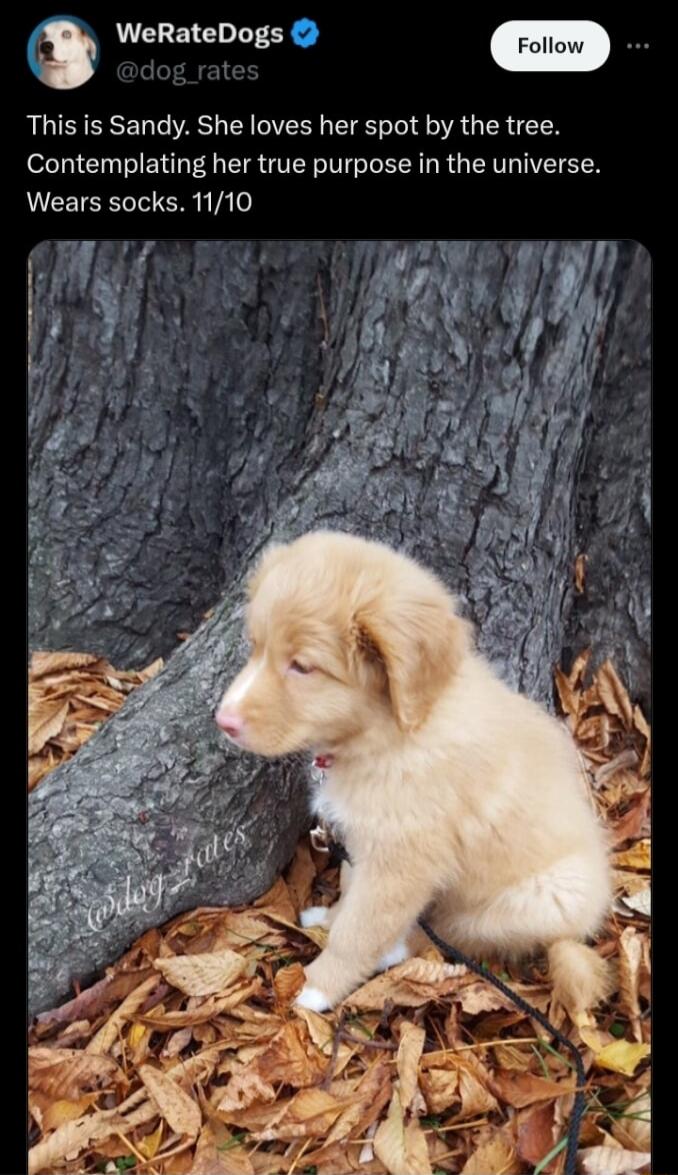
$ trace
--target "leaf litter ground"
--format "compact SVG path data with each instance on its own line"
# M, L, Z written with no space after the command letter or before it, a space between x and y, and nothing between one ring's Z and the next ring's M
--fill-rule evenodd
M532 1021L489 984L443 959L434 946L368 982L329 1015L292 1007L306 965L324 944L325 930L297 927L299 911L308 905L331 904L338 894L338 871L304 838L284 876L250 907L196 909L144 934L98 983L32 1023L29 1041L30 1173L141 1171L156 1175L338 1175L355 1171L404 1175L459 1171L467 1175L561 1175L573 1086L572 1065ZM650 1141L650 949L650 728L608 661L587 681L588 653L555 675L560 706L579 748L583 783L611 835L615 902L595 948L615 965L616 990L609 1002L575 1024L554 1004L541 961L511 967L489 960L489 965L580 1046L587 1074L587 1104L579 1150L579 1170L595 1175L648 1172ZM73 754L130 692L163 668L160 660L141 672L124 673L91 654L35 653L29 676L29 788Z

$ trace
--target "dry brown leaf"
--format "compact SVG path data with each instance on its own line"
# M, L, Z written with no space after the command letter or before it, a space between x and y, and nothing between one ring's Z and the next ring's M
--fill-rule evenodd
M651 1160L651 1154L647 1152L640 1152L614 1148L609 1146L595 1146L597 1147L579 1149L578 1156L581 1171L588 1175L625 1175L629 1172L640 1172L644 1168L648 1166Z
M80 1050L65 1048L53 1048L37 1046L28 1049L28 1060L29 1088L40 1091L53 1097L57 1096L67 1099L76 1099L85 1091L113 1084L118 1085L126 1084L127 1080L122 1070L112 1058L92 1055Z
M119 1033L126 1018L132 1015L145 1001L148 995L152 992L159 982L159 976L153 975L142 982L127 995L120 1006L113 1013L95 1036L86 1047L85 1053L103 1055L107 1053L118 1038Z
M651 1146L651 1097L649 1092L644 1092L632 1102L628 1109L629 1117L620 1118L612 1123L611 1130L614 1137L627 1149L645 1151L649 1150Z
M308 841L304 839L299 842L295 855L286 875L288 890L297 915L311 904L311 894L316 875L316 869Z
M487 1142L481 1143L461 1169L463 1175L517 1175L521 1170L521 1166L511 1143L501 1135L498 1134Z
M276 1092L273 1086L262 1078L255 1068L246 1068L234 1075L226 1087L224 1095L216 1106L217 1111L225 1112L244 1109L256 1102L271 1102L275 1100Z
M258 976L234 987L225 995L207 997L204 1002L197 1007L186 1011L152 1012L137 1016L142 1023L160 1029L175 1029L205 1023L224 1011L233 1008L261 989L261 980Z
M298 1088L314 1084L325 1074L326 1060L321 1052L313 1045L304 1022L296 1019L285 1024L281 1030L271 1041L256 1059L256 1069L266 1082L281 1082Z
M332 1093L316 1088L303 1089L294 1096L286 1106L282 1116L277 1116L269 1127L253 1134L258 1140L288 1140L305 1137L315 1138L325 1136L346 1107L346 1102L337 1099Z
M622 933L618 941L619 955L619 995L620 1009L627 1014L636 1041L640 1041L642 1037L640 1030L640 1010L638 989L642 956L642 945L640 936L633 927L627 927Z
M530 1109L526 1116L521 1118L519 1122L517 1140L518 1154L522 1160L536 1166L552 1149L556 1141L554 1125L554 1102L537 1105ZM555 1169L555 1165L551 1164L543 1170L549 1173Z
M135 676L139 681L140 683L144 683L156 676L164 667L164 659L161 657L153 661L150 665L143 669L135 672Z
M142 1065L139 1069L139 1075L160 1115L165 1119L172 1130L179 1134L197 1137L201 1124L201 1113L197 1104L170 1076L150 1065Z
M489 983L480 980L460 988L453 998L459 1001L464 1012L473 1015L483 1012L504 1009L515 1010L515 1004L504 994Z
M421 1074L421 1087L430 1114L439 1114L446 1110L454 1103L460 1101L459 1088L459 1072L455 1067L445 1068L431 1068Z
M606 660L596 673L596 683L600 700L610 714L618 716L623 722L627 729L631 729L633 722L633 707L627 692L620 680L610 660Z
M363 1077L356 1091L356 1098L342 1113L332 1128L326 1140L326 1145L331 1145L336 1142L366 1130L378 1117L391 1096L391 1066L384 1060L377 1060ZM309 1164L314 1161L309 1158Z
M297 913L288 888L284 878L278 877L272 887L258 899L254 903L254 907L269 916L276 914L282 919L287 919L294 925L297 917Z
M425 1030L421 1027L405 1020L400 1027L400 1040L396 1059L398 1076L400 1085L399 1090L400 1100L403 1110L407 1111L418 1088L418 1071L420 1058L422 1054L426 1036Z
M521 1046L510 1044L505 1045L500 1044L495 1046L493 1050L498 1067L508 1070L514 1070L524 1072L530 1068L534 1055L530 1052L529 1045Z
M571 718L576 725L581 703L581 695L578 690L572 688L569 678L560 669L556 669L554 676L560 702L564 714Z
M587 648L581 652L576 656L569 674L568 679L571 688L574 689L581 685L585 671L588 665L591 655L591 649Z
M573 1092L573 1085L571 1081L555 1082L533 1074L499 1070L494 1074L492 1083L493 1088L501 1100L515 1107L520 1108L530 1105L536 1102L560 1097Z
M633 892L623 897L623 901L625 906L629 907L631 911L649 919L651 916L651 886L645 885Z
M468 970L462 965L436 962L415 957L375 977L345 999L344 1004L359 1010L381 1010L386 1000L390 1000L396 1005L414 1007L451 993L457 988L459 977L465 975Z
M649 837L638 841L628 849L622 852L618 852L613 855L613 861L616 866L639 870L649 870L651 866L650 861L650 849L651 843Z
M34 680L49 674L71 669L79 669L85 666L92 666L99 661L98 655L73 652L55 652L37 651L32 654L29 670L30 679Z
M40 752L48 740L59 734L68 714L68 703L63 703L59 700L55 701L43 700L29 707L28 720L28 730L29 734L28 745L29 755L35 755Z
M387 1116L380 1124L374 1136L373 1145L374 1151L391 1175L431 1175L431 1169L425 1137L418 1122L414 1120L405 1125L398 1090L393 1093Z
M455 1116L455 1121L462 1121L499 1108L496 1099L485 1085L467 1064L461 1063L459 1071L459 1094L462 1104L460 1112Z
M168 983L186 994L193 996L211 995L225 991L243 972L247 966L247 959L231 950L226 950L205 954L190 954L155 960L155 967L160 970Z
M138 1141L137 1146L144 1158L151 1159L156 1155L161 1142L164 1130L164 1124L161 1119L156 1129L153 1132L146 1135Z
M41 1128L44 1133L54 1130L66 1123L84 1115L87 1109L94 1104L94 1100L98 1098L99 1094L89 1094L75 1100L61 1099L48 1103L45 1107L42 1115Z
M230 1145L232 1138L223 1126L224 1133L219 1135L218 1142L214 1126L210 1123L205 1123L202 1128L192 1164L188 1170L188 1175L253 1175L254 1169L244 1147Z
M650 797L650 789L647 788L623 816L612 825L613 836L612 845L617 846L627 840L639 837L643 831L648 812Z
M305 976L303 966L299 963L294 963L288 966L281 968L275 974L273 983L276 996L279 1003L283 1005L289 1005L305 984Z
M102 1141L117 1131L128 1127L128 1122L119 1112L101 1111L65 1123L28 1151L28 1169L29 1175L44 1171L53 1171L64 1159L69 1160L77 1158L85 1149L93 1143Z

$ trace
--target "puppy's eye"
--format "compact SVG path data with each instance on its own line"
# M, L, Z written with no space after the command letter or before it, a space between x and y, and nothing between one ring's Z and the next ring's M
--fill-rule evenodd
M297 660L292 660L290 663L289 668L291 672L305 675L311 672L313 667L304 665Z
M72 35L70 31L66 30L65 29L62 33L62 37L65 39L70 39Z

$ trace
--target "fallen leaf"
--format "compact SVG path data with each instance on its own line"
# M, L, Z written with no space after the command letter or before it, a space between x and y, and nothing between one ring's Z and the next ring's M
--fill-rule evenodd
M599 1066L627 1076L632 1076L639 1063L649 1055L651 1051L650 1046L644 1043L634 1043L621 1039L607 1045L595 1056L595 1063Z
M489 983L481 980L460 988L453 998L460 1002L464 1012L473 1015L483 1012L504 1009L515 1010L515 1004L500 991Z
M194 1158L187 1175L253 1175L254 1168L243 1146L232 1146L233 1138L224 1129L224 1137L220 1136L220 1145L218 1144L213 1125L206 1122L202 1128L195 1151ZM168 1170L165 1164L164 1171Z
M425 1030L421 1027L405 1020L401 1026L400 1033L400 1040L396 1059L397 1071L400 1085L399 1090L400 1101L403 1110L407 1111L418 1088L418 1075L419 1061L422 1054L426 1036Z
M651 1146L651 1097L648 1091L633 1100L627 1111L629 1116L613 1121L611 1128L613 1136L624 1146L631 1150L649 1150Z
M217 1111L225 1112L247 1108L254 1102L271 1102L275 1100L276 1094L275 1088L261 1077L255 1068L245 1068L242 1072L236 1073L227 1085L223 1096L216 1106Z
M568 677L560 669L556 669L554 675L560 702L563 713L571 718L576 723L579 712L581 700L581 694L577 690L573 688Z
M308 843L305 839L299 842L295 855L286 875L288 890L297 915L311 904L312 887L316 876L316 869Z
M34 680L51 673L93 665L100 659L97 655L73 652L54 652L37 651L32 654L29 670L30 677Z
M221 993L241 975L247 966L247 959L231 950L227 949L222 951L206 954L190 954L155 960L155 966L172 986L191 996L200 996Z
M456 989L459 977L467 973L467 969L462 965L436 962L414 957L369 981L345 999L344 1004L359 1010L381 1010L386 1000L390 1000L396 1005L414 1007L448 994Z
M608 712L621 718L628 730L633 726L633 708L627 692L619 679L611 661L606 660L596 673L596 682L600 699Z
M29 708L28 719L28 729L29 733L28 748L30 755L34 755L41 751L47 741L60 732L68 713L68 703L63 703L59 700L52 702L45 700Z
M628 849L622 852L618 852L613 855L613 861L616 866L639 870L649 870L651 866L650 863L650 847L651 843L649 837L638 841Z
M640 1152L614 1148L609 1146L595 1146L597 1147L579 1149L578 1156L581 1171L588 1175L625 1175L629 1172L639 1172L651 1162L651 1154L647 1152Z
M456 1102L460 1102L459 1087L459 1072L455 1067L444 1069L430 1069L421 1074L421 1087L430 1114L440 1114Z
M573 1092L573 1081L561 1082L555 1082L533 1074L498 1070L493 1077L493 1088L499 1097L510 1105L519 1108L532 1104L536 1102L563 1096Z
M99 1094L89 1094L75 1100L59 1099L46 1106L42 1119L41 1127L44 1133L57 1129L65 1123L73 1120L83 1115L88 1108L93 1104L93 1100Z
M615 847L627 840L636 838L641 835L647 817L650 798L650 790L648 787L623 816L612 826L613 832L613 839L612 843Z
M386 1118L380 1124L374 1136L373 1145L375 1153L391 1175L431 1175L431 1169L425 1137L417 1121L413 1120L405 1125L398 1091L394 1091Z
M170 1028L175 1029L205 1023L224 1011L231 1009L251 996L261 988L261 981L258 976L250 981L237 985L224 995L208 997L197 1007L185 1011L155 1012L139 1015L138 1019L144 1024L161 1029Z
M87 1146L102 1141L118 1131L127 1129L128 1121L119 1113L102 1111L93 1115L89 1114L76 1120L67 1122L31 1148L28 1153L28 1175L35 1175L43 1171L53 1171L61 1161L75 1159Z
M273 983L276 996L280 1004L288 1005L301 990L304 985L305 977L303 966L299 963L294 963L289 966L281 968L275 974Z
M38 1046L28 1049L28 1066L29 1088L54 1096L69 1099L76 1099L85 1091L113 1084L119 1085L126 1084L127 1079L117 1063L110 1057L94 1056L82 1050L63 1048L56 1049Z
M641 1041L640 1022L640 1010L638 989L642 956L642 943L639 935L633 927L627 927L622 933L618 941L619 955L619 1002L621 1011L627 1014L636 1041Z
M197 1138L201 1124L201 1112L196 1102L165 1073L149 1065L142 1065L139 1070L140 1077L158 1111L174 1132Z
M517 1137L517 1147L520 1158L532 1165L537 1165L553 1148L556 1141L554 1127L554 1103L550 1102L535 1106L519 1123ZM553 1165L543 1169L548 1172L553 1170Z
M633 911L649 919L651 916L651 890L650 886L646 886L635 893L623 897L623 903Z
M156 975L152 975L129 993L86 1047L85 1053L105 1055L117 1039L121 1028L127 1017L132 1015L144 1002L147 997L158 984L160 978Z
M156 1130L140 1139L137 1144L138 1149L146 1159L152 1159L156 1154L160 1145L164 1129L163 1123L161 1120Z
M498 1135L488 1141L481 1144L470 1157L461 1170L462 1175L515 1175L522 1170L514 1148L502 1135Z

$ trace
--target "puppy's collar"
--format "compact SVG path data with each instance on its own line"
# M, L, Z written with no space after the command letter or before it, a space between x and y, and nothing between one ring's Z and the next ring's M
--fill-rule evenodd
M314 758L312 763L313 767L323 771L331 767L334 761L334 756L330 754L317 754Z

